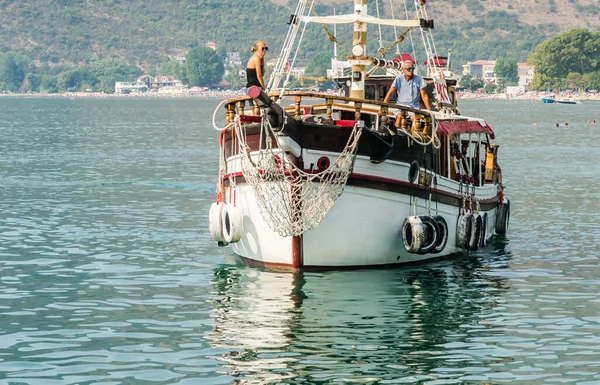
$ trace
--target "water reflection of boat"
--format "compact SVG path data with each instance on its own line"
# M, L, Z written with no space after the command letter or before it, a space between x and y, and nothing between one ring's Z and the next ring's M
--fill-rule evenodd
M214 327L207 337L212 347L220 353L216 358L222 362L222 368L228 375L246 380L250 383L274 383L288 380L312 382L319 378L328 379L328 383L376 378L380 380L398 379L398 372L389 369L388 364L406 369L407 375L427 372L432 368L444 366L445 355L441 344L464 341L468 333L460 329L466 325L475 328L493 306L505 286L504 280L487 277L485 271L476 259L441 263L425 268L378 270L342 271L322 273L298 272L294 273L263 271L236 266L219 267L214 273ZM506 260L506 256L499 256L496 265ZM426 359L427 352L438 352ZM485 260L496 258L486 254Z

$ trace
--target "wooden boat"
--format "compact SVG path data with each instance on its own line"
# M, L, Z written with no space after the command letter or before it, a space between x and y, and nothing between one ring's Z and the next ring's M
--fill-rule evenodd
M250 265L297 269L357 268L415 263L470 251L485 246L492 235L506 233L509 221L510 203L505 195L493 130L483 119L459 115L454 85L447 60L430 60L439 57L432 47L433 21L428 18L426 0L416 0L414 6L416 17L408 20L382 19L368 15L368 0L354 0L354 13L327 17L311 16L313 1L301 0L290 20L290 30L268 86L269 94L256 87L249 88L248 95L224 101L226 125L219 128L220 158L215 203L210 208L209 225L212 238L221 246L230 245L235 253ZM302 27L311 22L324 24L353 23L354 29L350 74L335 77L343 91L340 95L286 90L295 60L293 47L300 43ZM401 71L402 61L367 55L366 27L372 23L408 29L397 40L414 30L423 38L425 58L423 73L434 111L415 109L382 102L393 79ZM418 126L395 127L393 113L397 109L407 123L410 113L417 115ZM385 68L385 75L372 75L370 68Z

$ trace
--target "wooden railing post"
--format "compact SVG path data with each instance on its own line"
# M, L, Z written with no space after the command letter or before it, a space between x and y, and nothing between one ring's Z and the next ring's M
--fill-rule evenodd
M245 113L245 104L246 104L244 100L238 102L238 112L240 116L244 115Z
M235 112L236 108L234 103L230 103L226 105L226 122L229 123L233 122L235 118Z
M423 130L427 135L432 136L433 134L433 126L431 117L428 115L423 115L424 124L424 128Z
M296 96L294 97L295 103L295 112L296 118L298 118L302 115L301 108L302 97L300 96Z
M385 124L387 122L388 116L389 107L384 105L383 104L380 108L381 114L381 118L382 124Z
M362 103L360 102L354 102L355 112L355 120L357 120L357 121L361 119L361 113L360 111L362 107Z
M333 111L332 107L334 102L334 100L330 98L326 98L326 111L327 119L332 119Z
M401 122L402 128L406 130L410 130L412 125L410 120L407 115L407 111L404 109L400 109L401 118Z

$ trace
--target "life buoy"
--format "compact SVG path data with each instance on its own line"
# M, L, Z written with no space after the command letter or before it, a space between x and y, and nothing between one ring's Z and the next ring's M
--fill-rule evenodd
M442 251L445 247L447 243L448 239L448 226L446 220L441 216L437 215L432 218L437 222L438 228L438 238L435 246L432 253L438 253Z
M507 229L508 229L510 213L510 202L507 198L497 209L496 216L495 230L496 234L502 234L500 235L506 234Z
M223 202L216 202L211 205L209 212L209 229L211 237L213 240L219 243L219 245L226 245L227 243L224 237L222 223L222 212L225 205Z
M486 247L487 245L487 229L488 223L487 225L488 219L488 214L484 212L481 216L482 222L481 231L479 241L479 247Z
M410 216L405 219L402 230L403 241L405 249L410 253L417 253L420 251L425 239L425 232L422 221L419 217L415 216Z
M439 230L437 222L431 217L427 216L420 216L419 219L421 220L425 234L424 241L418 253L421 254L425 254L429 253L433 251L438 241L439 234Z
M480 215L471 215L471 232L469 237L468 250L478 250L480 236L481 234L482 220Z
M463 249L468 249L471 234L472 226L472 214L466 214L464 215L460 215L457 221L456 240L456 246Z
M241 238L242 234L242 216L241 212L238 207L230 204L226 204L223 209L222 214L222 225L223 237L226 242L230 243L234 243L238 242Z
M409 178L410 183L415 183L418 181L420 173L420 166L418 161L414 160L411 164L409 170L408 178Z

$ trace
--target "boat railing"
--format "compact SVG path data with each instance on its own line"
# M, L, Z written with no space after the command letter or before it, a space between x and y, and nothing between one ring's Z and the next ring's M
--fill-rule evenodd
M395 123L388 120L394 119L396 109L402 117L402 121L409 122L408 117L410 113L415 114L423 133L431 135L435 118L432 111L416 109L400 105L373 100L369 100L338 95L304 91L287 91L282 95L293 99L293 104L288 107L282 107L288 115L300 120L305 115L325 114L325 119L331 120L335 111L354 111L354 120L364 120L365 115L370 115L370 120L379 122L379 116L382 127L393 127ZM235 120L236 115L245 115L247 106L254 108L253 99L249 96L242 96L225 101L226 117L227 124ZM302 104L307 99L320 99L325 103ZM273 92L267 95L276 102L280 99L281 94ZM254 110L253 115L259 115ZM401 128L406 130L407 126Z

